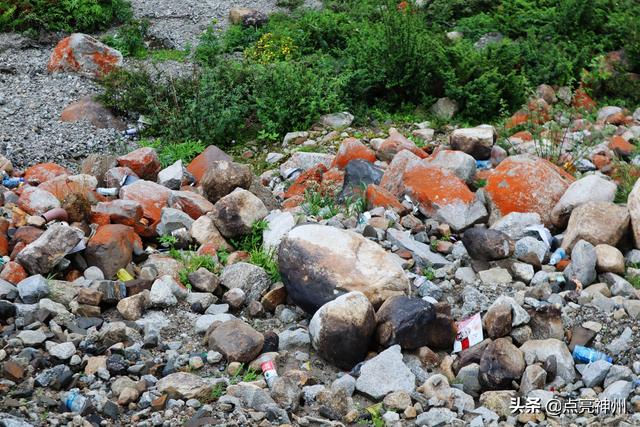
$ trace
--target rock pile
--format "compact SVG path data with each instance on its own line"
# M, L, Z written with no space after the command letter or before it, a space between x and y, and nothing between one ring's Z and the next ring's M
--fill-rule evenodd
M626 203L614 203L617 187L614 171L596 156L618 156L614 139L573 161L583 172L576 175L533 153L526 134L511 135L515 153L510 156L499 146L497 133L490 125L456 130L444 140L422 123L413 133L429 140L419 145L393 127L380 138L354 138L350 113L323 116L319 129L288 134L283 143L290 156L268 155L275 168L258 176L213 145L188 164L178 162L163 169L155 149L141 148L121 156L93 155L83 161L79 175L53 163L35 164L22 172L2 165L24 184L3 189L0 228L0 308L2 328L0 420L9 425L134 425L296 425L383 422L386 426L490 425L592 423L631 425L640 421L635 414L589 414L511 411L514 399L569 402L577 397L624 402L629 413L640 409L637 319L640 315L638 230L640 214L639 189L633 188ZM639 137L640 117L604 108L597 123L579 122L568 138L578 138L583 129L611 129L627 142ZM579 354L582 347L592 347L612 357L588 363ZM481 320L472 335L462 321L478 313ZM280 376L259 376L270 359ZM295 147L321 146L334 153L299 151Z

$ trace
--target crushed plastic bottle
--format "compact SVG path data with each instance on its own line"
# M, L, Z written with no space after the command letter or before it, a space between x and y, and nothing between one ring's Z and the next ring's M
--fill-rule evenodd
M557 248L553 253L550 258L549 264L552 265L556 265L558 262L566 257L566 253L564 249L562 248Z
M604 353L588 347L576 345L573 351L573 358L578 362L585 363L589 363L600 360L604 360L610 363L613 363L613 358Z
M65 405L69 411L80 414L83 414L87 408L88 404L88 399L79 393L79 389L75 388L64 394L63 399Z
M491 166L491 161L489 160L476 160L476 168L479 170L489 169Z
M272 357L266 353L261 355L258 360L260 364L261 369L266 382L269 388L271 388L275 380L278 376L275 366L275 363Z

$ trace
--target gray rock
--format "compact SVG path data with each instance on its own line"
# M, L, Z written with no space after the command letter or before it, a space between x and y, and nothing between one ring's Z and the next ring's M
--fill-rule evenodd
M186 171L183 165L182 160L178 160L173 164L163 169L158 173L157 182L162 185L173 190L179 190L181 186L182 180L184 176Z
M598 174L588 175L572 183L565 192L552 211L552 221L556 227L563 228L566 224L573 209L582 204L591 201L596 201L613 202L616 193L617 185L612 181Z
M331 389L335 391L343 390L348 397L352 396L355 390L356 386L356 379L348 374L346 374L333 381L331 385Z
M462 151L480 160L487 159L491 156L491 149L494 143L494 131L492 127L478 126L480 127L455 129L450 136L450 144L453 149Z
M452 425L453 420L456 419L456 414L450 410L446 408L433 408L428 411L422 413L416 418L415 425L419 426L434 427L438 427L446 425Z
M291 330L288 329L283 331L278 334L279 341L278 342L278 347L279 351L288 350L295 348L302 347L307 347L311 343L311 339L308 331L302 328Z
M608 401L621 400L625 401L631 393L633 389L633 382L620 380L613 383L608 386L599 396L599 400L610 400Z
M480 365L476 363L472 363L461 368L458 372L456 376L456 380L458 383L462 383L464 392L474 397L478 397L482 391L482 387L479 381Z
M513 248L513 243L506 234L496 230L475 227L468 230L463 234L462 241L465 246L470 257L475 260L490 261L506 258L511 255Z
M535 272L533 266L527 263L516 262L511 265L511 271L514 279L521 281L527 284L530 283L534 276Z
M283 212L279 210L276 210L269 213L265 218L269 226L263 231L263 245L268 250L277 250L278 247L282 239L295 225L295 219L291 213L287 211Z
M224 322L235 319L236 317L230 314L225 313L223 314L215 314L217 315L209 314L205 314L199 317L198 318L195 323L195 329L196 333L204 334L208 329L210 325L217 321Z
M326 127L337 129L344 128L350 126L354 119L354 117L351 113L347 112L340 112L338 113L334 113L322 115L319 120L320 124Z
M631 348L633 333L630 327L626 327L623 332L606 347L610 354L617 355Z
M221 277L221 284L228 289L240 289L245 292L247 301L258 301L261 297L269 288L271 282L267 273L264 269L258 266L244 262L238 262L224 268Z
M452 171L457 177L468 183L472 183L476 173L476 160L471 156L461 151L445 150L440 150L431 157L422 161L426 164L435 166Z
M574 360L565 343L557 339L550 338L545 340L529 340L519 348L524 354L525 360L528 365L537 362L544 363L551 355L555 356L557 364L557 374L565 380L571 382L575 379Z
M83 273L83 277L88 280L103 280L105 279L104 274L101 269L95 266L89 266Z
M477 277L472 267L459 267L456 271L454 276L456 280L464 284L472 284L476 282Z
M512 278L508 271L503 268L497 267L488 270L480 271L479 274L480 280L486 285L503 285L508 284L512 282Z
M49 354L61 360L67 360L71 358L76 352L76 348L72 341L66 342L54 345L50 350L49 348Z
M514 255L519 260L539 267L544 261L548 254L549 248L545 243L531 236L526 236L516 242Z
M160 235L168 235L177 230L183 228L189 230L194 221L191 217L181 210L166 207L162 209L161 220L157 227L157 233Z
M606 377L612 365L607 361L603 360L599 360L588 364L583 370L582 375L582 380L585 386L590 388L601 385Z
M605 273L600 276L600 278L602 281L609 285L612 296L620 296L632 298L636 298L636 291L632 284L623 278L613 273Z
M27 245L17 256L16 260L31 274L47 274L79 243L83 236L83 234L79 229L65 225L59 224L54 224L47 229L43 234L34 241Z
M604 381L604 386L605 388L617 381L622 381L620 380L629 381L633 381L633 374L632 370L628 367L623 365L612 365L609 370Z
M527 228L533 225L541 224L541 219L539 213L528 213L512 212L499 219L499 220L492 224L491 229L497 230L502 232L509 236L512 240L516 241L521 239L527 235Z
M44 332L40 330L25 330L20 332L16 337L21 340L25 346L33 346L41 344L46 340L46 336Z
M530 321L530 317L526 310L519 305L514 299L505 295L500 295L494 302L491 307L496 306L503 304L507 304L511 307L512 319L512 326L515 327L526 324Z
M150 301L153 306L163 307L176 305L178 301L176 295L179 291L180 287L171 276L162 276L153 283L150 292Z
M262 219L267 216L268 212L264 204L260 199L250 192L241 188L238 188L217 201L211 214L216 227L223 236L227 238L235 238L250 232L255 222Z
M592 284L596 278L596 270L597 256L594 246L590 243L584 240L580 240L574 245L571 255L571 262L564 272L565 277L568 279L577 279L585 286Z
M18 283L17 288L19 294L22 301L27 304L32 304L36 303L41 299L48 296L50 292L48 282L44 277L38 274L39 275L30 276Z
M361 392L370 397L377 400L381 399L389 393L402 390L410 393L415 390L415 376L404 363L402 359L402 354L399 345L395 345L382 352L362 365L359 377L356 382L356 389Z
M289 159L280 166L280 172L282 176L287 176L287 172L293 169L299 169L302 171L306 171L319 164L324 164L327 168L331 167L334 157L334 155L322 153L300 152L295 152Z

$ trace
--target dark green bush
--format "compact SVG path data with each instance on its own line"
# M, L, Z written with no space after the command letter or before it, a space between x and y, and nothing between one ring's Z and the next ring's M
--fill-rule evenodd
M143 58L147 56L147 50L144 41L150 23L146 20L133 20L121 26L114 35L104 36L103 42L121 52L126 57L132 57Z
M35 35L41 31L90 32L107 28L115 23L127 22L132 16L131 6L128 0L0 0L0 31L27 31Z

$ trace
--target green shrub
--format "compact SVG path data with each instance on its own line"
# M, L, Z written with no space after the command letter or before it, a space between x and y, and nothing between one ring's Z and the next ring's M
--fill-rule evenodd
M143 147L152 147L157 151L163 168L167 167L179 160L182 160L184 164L188 164L192 160L206 148L206 145L200 141L188 141L176 143L165 143L160 139L150 140L142 139L138 144Z
M0 31L26 31L34 35L41 31L86 32L91 32L107 28L114 23L126 22L132 18L131 4L126 0L0 0Z
M130 57L143 58L147 56L147 50L144 41L149 25L149 21L145 20L133 20L121 26L114 35L104 36L103 42L121 52L123 56Z

